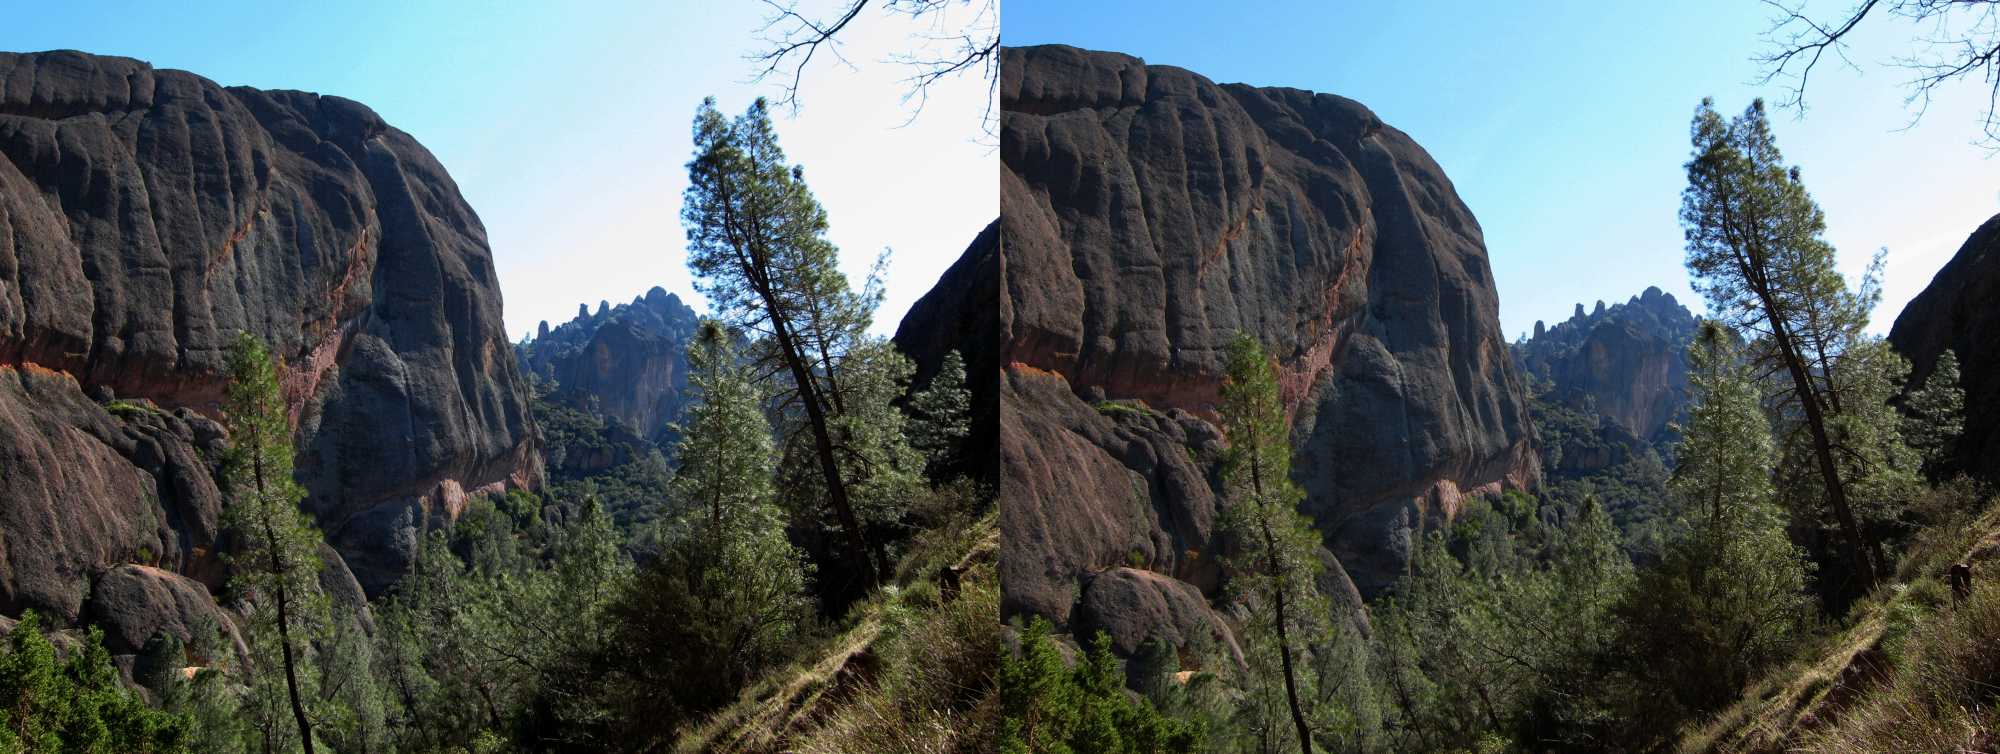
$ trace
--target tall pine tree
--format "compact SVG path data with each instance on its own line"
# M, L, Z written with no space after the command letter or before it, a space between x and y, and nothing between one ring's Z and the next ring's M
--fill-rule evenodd
M855 292L839 268L837 248L826 239L827 215L805 183L802 169L787 163L762 99L734 120L723 117L710 98L699 108L694 125L695 156L688 164L690 179L681 216L689 241L688 263L719 318L754 337L760 374L785 375L784 390L774 398L788 416L799 416L798 429L781 448L810 468L812 486L798 473L786 489L816 493L832 516L846 553L841 572L857 574L864 588L889 575L887 553L879 539L871 543L864 509L897 497L914 458L901 434L900 417L885 427L881 403L899 394L909 370L906 361L865 332L881 299L880 259L867 287Z
M1802 184L1799 169L1784 166L1761 99L1732 121L1722 117L1706 99L1697 110L1691 130L1694 155L1686 165L1688 180L1680 215L1687 242L1686 264L1715 317L1751 342L1749 356L1762 373L1783 375L1784 388L1773 393L1781 414L1797 415L1807 459L1818 478L1813 498L1823 498L1842 536L1847 564L1859 580L1853 590L1866 590L1884 571L1881 552L1856 513L1848 476L1843 472L1835 423L1841 409L1837 361L1861 334L1877 293L1870 284L1852 291L1835 267L1835 249L1824 239L1825 217Z

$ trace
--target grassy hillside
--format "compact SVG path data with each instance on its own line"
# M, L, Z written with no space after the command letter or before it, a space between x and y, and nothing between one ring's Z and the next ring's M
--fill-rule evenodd
M2000 502L1960 486L1939 492L1940 497L1983 500L1968 513L1922 532L1900 564L1895 578L1855 606L1844 626L1836 627L1789 665L1778 668L1750 686L1737 703L1685 735L1679 748L1684 754L1789 752L1990 751L2000 730L2000 556ZM1973 575L1969 595L1955 599L1946 573L1954 563L1969 563Z
M970 527L943 527L920 536L899 569L894 585L882 588L852 610L846 626L788 668L774 672L745 690L738 701L709 718L677 744L677 752L795 752L821 754L984 752L991 748L998 716L997 679L999 648L994 638L999 592L995 568L999 549L998 512L990 512ZM948 567L960 574L958 594L953 598L939 574Z

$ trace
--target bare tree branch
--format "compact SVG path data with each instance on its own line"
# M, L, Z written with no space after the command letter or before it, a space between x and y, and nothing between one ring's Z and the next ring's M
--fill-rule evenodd
M762 0L772 11L757 32L764 49L745 57L759 67L751 81L776 80L780 94L773 102L795 113L800 105L804 76L821 49L844 65L854 67L840 52L840 35L854 24L872 2L885 15L929 24L927 29L910 35L911 51L892 55L884 61L907 67L911 73L901 81L907 86L901 100L911 111L906 126L922 113L933 85L976 71L988 83L989 99L982 117L982 129L989 138L995 133L997 90L999 78L999 8L997 0L847 0L824 19L812 17L798 9L798 0ZM953 13L954 8L970 9L970 17Z
M1805 13L1804 0L1764 0L1775 11L1772 26L1763 34L1772 47L1755 59L1765 68L1759 84L1786 79L1788 92L1779 105L1803 112L1810 75L1826 53L1832 52L1851 68L1859 69L1844 53L1849 36L1868 19L1891 15L1930 29L1911 38L1917 52L1887 62L1912 74L1903 84L1909 90L1904 103L1913 111L1910 126L1922 119L1939 88L1958 80L1976 78L1988 85L1987 100L1981 116L1981 144L2000 152L2000 0L1865 0L1849 9L1836 24L1816 20Z
M758 30L760 40L772 46L764 52L747 57L763 66L752 80L760 82L777 75L788 76L780 85L782 94L774 103L796 112L799 103L798 90L806 68L819 50L824 47L844 65L852 66L839 52L836 36L855 20L869 0L854 0L830 23L816 21L797 12L797 3L782 4L774 0L763 0L774 12ZM789 74L780 73L791 60Z

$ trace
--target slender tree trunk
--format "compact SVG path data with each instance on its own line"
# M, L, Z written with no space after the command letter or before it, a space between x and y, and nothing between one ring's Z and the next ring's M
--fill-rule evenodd
M1846 487L1840 476L1820 399L1820 393L1812 383L1791 335L1782 322L1773 315L1772 328L1780 353L1795 385L1812 438L1818 467L1829 503L1843 532L1848 556L1855 564L1862 580L1861 587L1863 591L1877 583L1879 570L1871 555L1872 546L1859 525L1846 494Z
M791 324L768 286L758 286L759 292L765 303L775 338L799 391L812 433L822 475L827 486L829 501L845 534L846 544L850 556L862 572L868 586L879 584L880 568L871 561L865 535L850 501L847 488L840 471L823 403L805 357L791 330Z
M281 653L290 705L300 733L304 754L314 754L314 746L310 722L304 709L298 684L294 651L290 635L288 595L285 584L286 574L274 526L270 518L275 512L268 509L267 485L264 476L262 449L260 445L251 448L258 506L262 515L270 556L270 565L276 585L275 594L277 613L277 627L281 644Z
M1260 524L1266 547L1267 574L1274 587L1274 614L1289 711L1296 727L1301 751L1305 754L1311 754L1310 728L1303 713L1296 686L1294 664L1288 637L1286 610L1286 583L1283 575L1276 538L1272 530L1270 518L1273 513L1267 508L1270 504L1264 495L1261 479L1261 464L1256 454L1262 448L1252 448L1251 454L1252 488L1262 512Z
M281 582L277 589L278 625L288 692L292 710L300 732L302 745L306 754L313 754L314 746L310 723L302 704L297 678L295 658L288 625L287 593Z
M786 308L779 300L768 270L769 253L754 241L760 236L751 229L738 229L738 223L757 224L756 218L738 218L730 208L735 201L727 181L723 179L718 187L725 213L723 224L745 278L762 302L775 340L798 389L814 438L815 450L828 494L829 502L845 535L846 547L857 568L861 570L867 587L879 583L881 568L871 564L865 534L853 509L846 485L841 475L821 395L811 374L810 363L795 333Z

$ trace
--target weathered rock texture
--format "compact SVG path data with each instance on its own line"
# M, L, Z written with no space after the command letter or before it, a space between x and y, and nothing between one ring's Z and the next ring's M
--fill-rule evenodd
M429 151L357 102L300 92L224 88L198 76L123 58L51 52L0 55L0 613L35 608L75 621L92 586L134 562L189 577L214 591L222 579L214 557L221 500L215 484L216 417L227 345L238 330L256 333L285 361L284 385L297 425L299 479L309 492L308 505L361 586L378 593L402 573L423 526L454 517L468 493L532 483L540 476L525 385L502 327L499 295L483 226ZM182 594L175 588L131 588L132 595Z
M523 366L533 375L557 384L550 397L567 405L617 419L641 435L656 440L663 439L669 423L676 421L687 389L686 350L700 322L694 310L661 288L655 287L630 303L612 307L603 301L594 315L581 306L577 318L550 330L544 321L535 338L516 347Z
M1957 453L1957 469L2000 482L2000 302L2000 243L2000 215L1994 216L1974 231L1951 261L1938 272L1931 283L1910 302L1896 320L1888 337L1892 345L1912 363L1911 385L1919 385L1930 376L1939 356L1948 348L1954 351L1961 363L1961 385L1966 395L1965 427Z
M231 649L239 658L248 658L248 653L234 615L218 607L207 587L173 572L142 565L126 564L112 569L100 577L91 595L89 620L103 629L105 646L114 655L138 654L156 634L171 636L187 646L199 646L201 638L212 638L216 646ZM212 637L201 636L206 632L214 632Z
M1527 376L1548 383L1549 398L1578 409L1590 409L1613 421L1636 437L1659 443L1670 439L1669 423L1675 420L1689 398L1687 351L1699 321L1671 295L1649 286L1641 295L1607 308L1600 301L1593 313L1585 314L1580 303L1575 316L1548 329L1537 321L1535 336L1512 347Z
M1338 568L1366 595L1384 591L1403 573L1414 533L1453 517L1462 494L1530 485L1538 471L1524 391L1498 327L1496 296L1479 226L1440 169L1414 141L1350 99L1298 90L1215 84L1195 74L1122 55L1051 46L1007 50L1003 55L999 329L1002 377L1000 496L1005 536L1003 613L1045 615L1067 624L1092 573L1133 564L1210 589L1214 578L1216 498L1210 453L1221 439L1210 424L1219 390L1223 347L1238 331L1257 335L1275 356L1299 445L1295 473ZM1196 628L1176 618L1175 633Z

